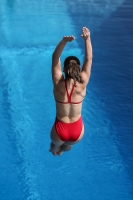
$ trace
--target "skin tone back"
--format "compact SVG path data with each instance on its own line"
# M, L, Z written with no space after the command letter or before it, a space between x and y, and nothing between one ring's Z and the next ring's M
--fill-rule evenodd
M64 48L68 42L72 42L76 38L73 36L64 36L55 49L52 56L52 78L54 87L53 91L54 95L54 97L57 101L56 101L56 117L61 121L67 123L72 123L76 121L80 118L82 110L82 103L81 101L83 100L86 94L86 87L88 83L90 77L92 62L92 47L90 37L90 32L87 27L83 27L81 37L83 38L85 46L85 57L80 76L81 78L81 82L76 82L76 86L73 91L71 99L72 102L81 102L80 104L70 104L72 103L63 104L58 102L58 101L67 102L67 96L65 86L64 77L61 68L60 57L64 49ZM82 139L84 132L84 125L83 127L80 136L77 141L73 142L67 141L68 142L63 142L58 136L55 129L55 128L54 124L51 131L51 139L52 141L50 145L50 152L54 155L62 155L62 152L70 150L72 147L72 145L78 142ZM69 95L71 91L74 83L74 80L71 78L66 81L68 91Z

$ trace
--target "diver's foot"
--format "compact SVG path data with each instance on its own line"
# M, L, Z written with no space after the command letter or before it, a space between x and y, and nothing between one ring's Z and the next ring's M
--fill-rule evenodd
M59 151L56 153L61 156L63 152L65 152L71 150L72 146L73 145L69 145L63 144L62 146L61 144Z
M60 150L56 153L60 156L61 156L63 152Z
M60 146L58 146L51 142L49 151L55 156L60 154L57 153L60 151Z

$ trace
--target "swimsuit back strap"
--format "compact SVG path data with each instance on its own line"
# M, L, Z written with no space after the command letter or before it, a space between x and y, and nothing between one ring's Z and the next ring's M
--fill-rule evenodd
M65 81L65 86L67 94L68 99L68 103L71 103L71 98L74 88L75 84L74 86L74 83L71 91L70 94L68 92L66 80Z

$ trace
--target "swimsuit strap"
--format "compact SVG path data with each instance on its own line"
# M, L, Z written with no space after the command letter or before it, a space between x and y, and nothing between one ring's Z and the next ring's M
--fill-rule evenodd
M65 86L67 94L68 99L68 103L71 103L71 98L74 88L75 84L74 86L74 83L71 91L70 94L68 92L66 80L65 81Z
M67 102L63 102L59 101L56 99L55 100L60 103L65 104L71 103L72 104L78 104L82 103L83 100L79 102L71 102L71 98L75 85L76 84L73 84L72 89L69 95L69 92L68 94L67 83L65 79L65 87L67 95L68 101Z

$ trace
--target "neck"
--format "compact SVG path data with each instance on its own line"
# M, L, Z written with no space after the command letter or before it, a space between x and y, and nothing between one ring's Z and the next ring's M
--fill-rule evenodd
M70 79L66 79L64 80L70 84L68 85L74 84L75 87L76 85L76 81L74 81L71 77Z

